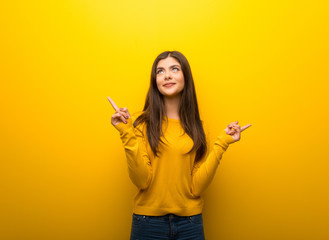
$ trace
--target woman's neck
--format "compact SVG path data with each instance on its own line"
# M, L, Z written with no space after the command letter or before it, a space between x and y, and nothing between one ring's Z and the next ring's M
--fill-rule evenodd
M166 114L168 118L177 119L179 119L179 110L180 96L178 96L176 97L170 98L166 98L164 99L165 107Z

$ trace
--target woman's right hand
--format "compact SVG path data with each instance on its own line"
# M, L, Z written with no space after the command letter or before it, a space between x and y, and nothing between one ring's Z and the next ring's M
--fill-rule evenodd
M118 108L116 104L114 102L110 97L107 97L113 108L114 108L115 112L112 116L111 119L111 123L114 127L115 126L123 121L126 125L127 121L126 119L130 118L130 114L127 108Z
M123 122L124 122L126 125L127 121L126 119L130 118L130 115L127 108L121 108L118 110L116 110L116 113L112 115L111 122L113 126L115 126L120 123Z

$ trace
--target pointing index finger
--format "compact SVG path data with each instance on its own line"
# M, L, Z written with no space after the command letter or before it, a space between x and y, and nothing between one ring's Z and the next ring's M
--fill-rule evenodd
M107 97L107 98L111 104L114 109L114 110L119 111L119 109L113 100L109 97Z
M248 124L242 127L241 128L241 132L250 127L251 126L253 125L250 124Z

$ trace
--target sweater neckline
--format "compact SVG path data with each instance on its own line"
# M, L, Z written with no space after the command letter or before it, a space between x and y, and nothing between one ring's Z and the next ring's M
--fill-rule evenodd
M168 121L170 122L174 122L179 123L180 121L180 119L175 119L167 117Z

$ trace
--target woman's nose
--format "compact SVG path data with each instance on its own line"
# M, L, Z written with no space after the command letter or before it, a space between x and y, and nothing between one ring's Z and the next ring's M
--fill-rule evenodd
M165 75L166 79L167 79L171 78L171 74L169 70L168 73L167 71Z

